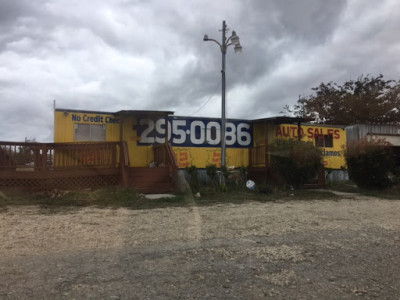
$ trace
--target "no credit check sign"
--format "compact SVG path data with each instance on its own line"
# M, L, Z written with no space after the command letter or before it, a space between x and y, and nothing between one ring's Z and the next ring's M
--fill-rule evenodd
M189 147L220 147L221 143L221 119L201 118L175 117L168 117L168 140L172 146ZM139 139L138 145L151 145L165 142L166 126L165 119L162 118L156 119L143 118L138 120L136 128ZM252 124L246 121L240 120L230 120L226 122L226 146L233 148L246 148L251 147L253 132Z

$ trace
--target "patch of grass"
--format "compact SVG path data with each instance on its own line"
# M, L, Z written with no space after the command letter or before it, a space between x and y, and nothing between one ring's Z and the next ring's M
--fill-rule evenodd
M246 189L231 189L226 192L219 192L210 188L202 189L200 193L202 198L196 200L197 204L202 205L210 205L218 203L233 203L237 204L244 203L251 201L256 201L263 202L285 200L315 200L336 199L340 198L329 190L325 191L308 189L298 189L294 190L289 188L281 187L276 187L260 186L253 191Z
M394 200L400 200L400 185L394 185L385 189L374 190L366 189L362 189L361 188L360 193L367 196L372 196L374 197L387 199Z
M187 200L184 196L180 195L174 195L174 197L168 197L153 199L149 199L144 196L146 195L140 194L130 189L116 188L114 189L103 189L96 191L96 195L95 200L92 205L96 206L100 208L109 207L115 208L122 207L134 209L147 209L167 207L176 206L182 206L188 204Z
M6 211L8 206L29 205L34 205L38 206L42 209L42 213L50 214L57 213L69 213L81 207L116 208L143 209L147 209L171 207L181 207L197 205L212 205L224 203L242 204L254 201L262 202L277 201L310 200L333 200L340 199L340 196L335 195L332 191L353 192L376 197L400 200L400 185L396 185L384 190L366 190L360 189L350 183L343 183L341 184L329 184L325 190L301 189L293 189L289 187L274 187L257 185L254 191L249 190L245 188L237 188L229 187L227 191L223 192L217 187L213 186L202 186L200 189L200 197L193 197L178 194L171 198L148 199L143 195L132 190L115 187L95 190L63 191L52 191L48 193L32 194L34 193L26 193L16 190L9 190L0 192L0 212Z
M328 190L322 190L304 189L300 189L295 191L290 195L291 198L299 200L336 200L341 198L337 195Z
M124 207L134 209L145 209L174 206L181 206L187 204L187 199L180 195L170 198L148 199L143 195L129 189L117 188L103 188L105 189L92 190L88 189L75 191L53 191L45 193L37 193L35 194L12 190L0 193L0 207L3 211L9 206L30 205L34 205L38 206L50 213L57 213L66 212L74 208L93 206L100 208L117 208Z
M330 190L348 193L360 193L361 191L361 190L358 186L351 182L328 182L325 189Z
M357 186L351 182L345 182L341 183L331 183L326 186L327 190L351 193L357 193L362 195L375 197L379 198L396 200L400 200L400 184L398 183L386 188L382 189L364 189Z

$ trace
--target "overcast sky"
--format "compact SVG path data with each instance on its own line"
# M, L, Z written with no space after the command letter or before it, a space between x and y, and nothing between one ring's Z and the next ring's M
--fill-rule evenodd
M227 82L227 118L253 119L278 115L286 104L294 104L300 95L309 95L318 83L333 81L339 83L356 78L362 74L384 75L384 79L400 79L400 0L227 0L109 0L105 1L85 0L0 0L0 141L22 141L27 137L42 142L51 142L53 134L53 99L58 108L104 111L135 110L169 110L179 116L220 117L221 107L221 53L216 43L203 41L204 34L221 41L222 20L226 20L228 27L239 35L243 50L242 54L235 54L232 47L228 49L226 70Z

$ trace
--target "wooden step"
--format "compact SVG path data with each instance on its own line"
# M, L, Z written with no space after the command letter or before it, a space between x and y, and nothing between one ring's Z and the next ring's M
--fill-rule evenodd
M248 168L247 172L248 172L247 178L254 181L258 183L263 182L265 182L267 179L267 168L263 167L259 168L254 168Z
M158 194L169 193L174 192L174 187L172 183L167 183L147 184L148 185L141 183L129 183L129 188L133 189L138 192L146 194Z
M173 192L174 188L169 168L165 167L161 167L151 168L142 167L140 168L130 168L127 170L128 184L129 187L139 192L144 193L166 193Z

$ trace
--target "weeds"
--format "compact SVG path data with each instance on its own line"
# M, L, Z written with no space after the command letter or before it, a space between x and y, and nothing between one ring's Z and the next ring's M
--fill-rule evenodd
M257 185L254 191L249 190L243 187L232 187L227 191L222 193L218 186L201 186L199 190L202 197L195 199L178 194L170 198L149 199L133 190L116 187L96 190L62 191L52 191L48 193L35 194L9 190L0 192L0 213L6 211L8 206L39 206L43 213L49 214L58 213L68 213L79 208L84 207L110 208L115 209L120 208L137 209L135 210L171 207L180 207L210 205L225 203L241 204L255 201L262 202L296 200L333 200L340 199L340 196L335 195L332 191L350 192L363 194L363 195L396 200L400 200L400 185L395 185L385 190L363 190L349 183L344 183L340 184L331 184L324 190L293 189L287 186L282 187Z
M186 200L183 196L177 195L172 198L163 198L151 200L144 197L145 196L129 189L114 187L95 190L88 189L73 191L59 191L55 190L50 192L33 194L29 193L10 191L0 194L0 207L3 209L10 205L16 206L21 205L36 205L48 210L67 209L73 207L86 207L91 206L101 208L118 208L123 207L135 209L145 209L159 207L171 206L184 204Z
M362 195L380 198L387 199L396 200L400 200L400 184L396 183L389 187L385 189L376 189L366 188L368 189L361 188L351 182L344 182L342 183L331 183L327 185L326 189L329 190L350 193L357 193Z

